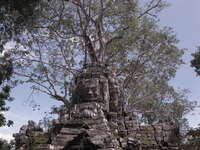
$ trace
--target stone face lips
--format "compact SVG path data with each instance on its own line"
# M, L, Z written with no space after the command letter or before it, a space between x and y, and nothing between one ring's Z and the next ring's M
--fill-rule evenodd
M31 134L27 134L27 127L24 126L20 133L15 135L15 139L17 144L17 149L26 150L153 150L166 149L173 150L178 149L175 143L171 142L175 127L171 124L166 122L161 124L141 126L138 123L137 116L132 112L123 111L120 101L120 88L118 80L116 78L114 73L110 73L108 69L102 66L89 65L76 77L75 82L76 83L73 96L73 101L70 113L60 116L59 120L55 120L49 136L45 137L45 133L36 131L36 127L29 127ZM39 136L44 138L40 140Z

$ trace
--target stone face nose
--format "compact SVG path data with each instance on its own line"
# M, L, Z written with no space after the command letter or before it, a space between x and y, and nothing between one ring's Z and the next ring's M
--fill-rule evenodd
M92 89L89 89L88 92L89 95L93 95L93 93Z

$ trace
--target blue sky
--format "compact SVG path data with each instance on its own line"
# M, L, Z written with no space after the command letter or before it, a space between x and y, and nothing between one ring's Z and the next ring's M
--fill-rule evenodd
M186 64L180 66L179 70L177 72L176 78L171 81L171 83L174 87L179 88L186 88L190 90L192 92L188 95L190 100L195 100L199 102L200 102L200 77L197 77L194 71L194 70L195 69L190 67L190 62L192 58L191 53L195 53L196 47L200 45L200 21L199 17L200 11L200 1L198 0L168 0L168 1L171 5L170 7L162 12L160 16L160 25L163 26L169 26L173 28L177 36L180 41L178 45L179 48L186 48L188 49L185 54L183 58ZM200 122L199 116L200 110L200 109L197 109L189 115L187 116L190 122L191 127L192 126L197 126Z
M190 67L191 53L193 53L198 45L200 45L200 21L199 17L200 11L200 0L166 0L172 5L163 11L160 15L160 26L169 26L173 28L180 42L178 45L179 48L187 48L188 50L183 58L185 60L186 64L180 66L175 79L172 80L171 83L174 87L179 88L187 88L192 92L188 95L191 100L196 100L200 102L200 77L197 77L195 73L193 68ZM28 120L33 120L37 122L44 116L44 112L49 110L51 106L55 104L59 104L52 99L40 93L37 93L33 96L29 96L31 92L27 86L21 86L13 90L12 96L15 97L15 101L9 104L11 107L10 111L6 114L7 118L13 120L15 123L13 127L9 128L6 127L0 128L0 136L7 139L11 138L13 133L15 133L19 131L20 126L27 123ZM200 121L199 117L200 110L196 109L194 112L187 116L190 122L190 126L196 126ZM33 99L37 104L41 105L41 110L34 111L30 106Z

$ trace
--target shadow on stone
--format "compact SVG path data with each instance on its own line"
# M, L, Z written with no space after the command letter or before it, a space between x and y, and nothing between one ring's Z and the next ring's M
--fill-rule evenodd
M90 142L89 137L87 134L88 133L83 132L85 133L82 133L73 140L66 145L63 150L98 150L100 147L96 145L94 145L94 144Z

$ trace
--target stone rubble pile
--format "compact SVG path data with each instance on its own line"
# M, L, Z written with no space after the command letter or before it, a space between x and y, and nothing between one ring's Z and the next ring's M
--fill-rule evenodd
M49 149L48 148L47 144L49 139L47 133L44 133L42 129L33 121L28 121L28 125L23 125L20 129L19 133L17 133L13 135L15 139L16 147L17 150L31 150L35 148L36 147L40 148L40 150L47 149Z

